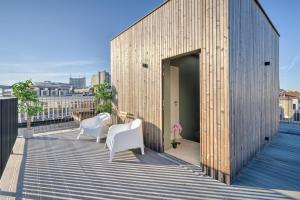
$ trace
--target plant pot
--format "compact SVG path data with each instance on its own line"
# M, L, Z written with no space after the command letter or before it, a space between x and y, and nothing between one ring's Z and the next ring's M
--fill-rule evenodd
M25 129L23 132L23 138L28 139L32 138L34 133L34 129L30 128L31 129Z
M172 145L174 149L177 148L177 143L172 143Z

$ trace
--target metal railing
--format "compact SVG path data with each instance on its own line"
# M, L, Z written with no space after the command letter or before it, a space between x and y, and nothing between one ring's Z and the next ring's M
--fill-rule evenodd
M285 116L282 114L280 114L280 120L281 122L290 123L299 123L300 125L300 110L293 110L289 117Z
M32 127L35 133L45 132L66 129L75 128L79 127L80 121L87 118L95 116L95 109L97 102L95 101L93 96L83 96L76 95L72 96L68 96L46 97L39 97L39 99L42 104L43 112L39 113L37 116L31 117ZM18 114L19 132L23 132L26 127L27 118L28 118L27 114Z

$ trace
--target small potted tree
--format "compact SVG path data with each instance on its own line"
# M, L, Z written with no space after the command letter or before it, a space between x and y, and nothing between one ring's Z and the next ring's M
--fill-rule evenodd
M176 133L180 134L182 132L182 128L181 124L177 122L178 123L174 123L172 126L172 130L174 135L171 143L173 148L177 148L177 145L180 145L180 141L179 143L176 139Z
M42 112L42 108L41 104L36 95L34 90L31 88L32 82L31 80L27 80L27 81L14 84L12 88L14 96L18 99L18 110L20 114L26 114L27 112L27 128L23 133L23 137L26 138L31 138L33 135L34 131L31 127L31 118L36 115L40 112Z
M112 95L110 85L106 82L103 83L95 86L95 93L94 98L98 103L96 106L96 113L106 112L111 113L111 101Z

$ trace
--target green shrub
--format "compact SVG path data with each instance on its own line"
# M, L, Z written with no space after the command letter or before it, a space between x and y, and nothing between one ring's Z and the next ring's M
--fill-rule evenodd
M94 97L97 103L96 108L96 113L106 112L111 113L111 102L112 94L110 85L106 82L98 85L97 85L94 87L95 93Z
M19 113L23 114L27 113L28 117L27 118L27 128L31 128L31 117L35 116L40 112L42 112L42 108L41 103L38 98L33 89L31 88L32 82L31 80L27 80L27 81L14 84L12 88L14 96L18 99L18 109Z

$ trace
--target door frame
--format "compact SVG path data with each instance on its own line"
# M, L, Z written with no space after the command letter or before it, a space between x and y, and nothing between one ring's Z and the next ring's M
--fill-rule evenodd
M199 58L199 90L200 88L199 95L199 123L200 127L199 134L201 134L201 49L197 49L192 51L166 58L161 60L161 103L162 107L161 114L162 132L161 145L162 145L161 152L164 152L165 150L164 139L165 141L165 133L164 128L165 130L164 109L165 111L164 104L164 80L164 67L167 65L165 64L170 65L170 61L174 59L190 55L194 54L198 54ZM200 143L199 141L200 147L200 157L201 155L201 135L200 138Z

